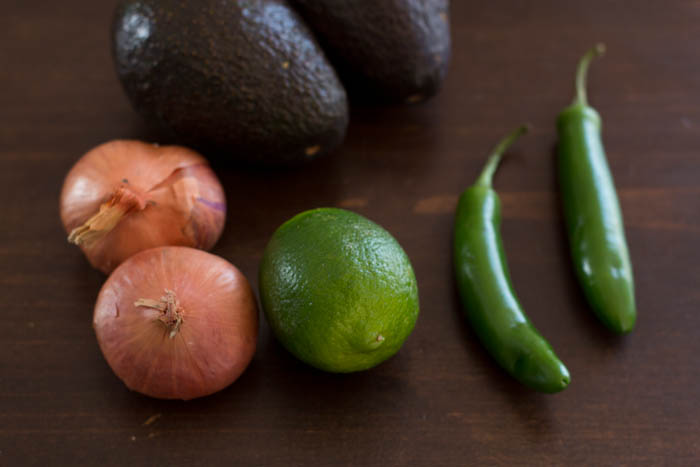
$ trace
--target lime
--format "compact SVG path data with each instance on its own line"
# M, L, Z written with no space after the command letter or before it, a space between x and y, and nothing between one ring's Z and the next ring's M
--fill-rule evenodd
M414 328L419 309L416 279L408 257L395 239L379 225L353 212L332 208L320 208L301 213L286 222L275 232L266 248L261 264L259 281L262 305L268 322L279 341L300 360L325 371L343 373L363 370L376 366L396 353Z

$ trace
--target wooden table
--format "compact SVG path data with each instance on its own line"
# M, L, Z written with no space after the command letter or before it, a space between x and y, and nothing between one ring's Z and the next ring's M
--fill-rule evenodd
M0 22L0 435L0 465L267 465L448 466L469 464L538 465L700 464L700 247L699 149L700 101L700 5L692 0L627 2L619 0L452 1L453 62L443 93L423 105L379 110L355 109L345 145L330 157L293 172L253 173L223 167L218 172L227 189L229 213L225 234L214 251L237 265L257 287L257 267L266 241L279 224L301 210L321 206L342 206L367 216L392 231L411 257L420 284L421 314L416 329L397 356L369 372L342 376L320 373L294 360L272 337L263 319L256 358L238 382L214 396L185 403L150 399L128 391L103 361L91 326L92 306L105 276L89 267L77 248L67 245L56 207L63 177L78 157L92 147L113 138L157 139L130 107L116 79L109 51L109 24L114 1L74 0L4 0ZM639 317L635 333L622 339L609 335L588 310L571 270L556 186L554 157L556 113L571 101L574 66L582 53L598 40L607 43L609 54L593 66L590 78L591 101L603 115L609 160L619 189L636 276ZM451 233L456 196L476 177L491 146L521 121L534 126L509 155L495 181L504 203L503 234L515 286L526 311L569 367L573 381L567 390L553 397L526 390L498 369L476 340L461 314L451 273Z

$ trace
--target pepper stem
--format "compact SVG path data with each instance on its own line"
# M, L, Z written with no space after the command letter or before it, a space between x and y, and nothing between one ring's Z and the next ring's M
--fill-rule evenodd
M136 193L127 187L121 186L116 191L110 200L100 206L98 212L88 219L85 223L74 229L69 234L68 241L77 245L84 245L88 246L96 241L114 229L125 215L134 209L143 210L146 206L145 201Z
M605 45L600 42L583 55L579 63L576 75L576 96L573 104L587 106L586 82L588 69L593 59L602 55L605 53L606 49Z
M158 318L166 327L168 331L168 337L171 339L176 336L183 322L182 311L176 296L172 290L165 289L165 295L158 300L148 299L141 298L134 302L134 306L139 307L143 307L155 309L163 313Z
M503 155L514 142L522 135L526 133L529 129L529 125L521 125L500 141L492 151L488 159L482 172L477 180L476 185L491 188L493 176Z

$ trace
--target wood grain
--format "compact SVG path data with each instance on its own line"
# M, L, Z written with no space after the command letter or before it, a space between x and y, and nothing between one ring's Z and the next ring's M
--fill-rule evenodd
M91 326L92 306L105 276L91 269L78 250L66 243L56 207L64 174L82 153L111 138L158 138L130 108L115 77L109 53L109 23L114 1L68 0L60 2L5 0L0 18L0 444L0 465L355 465L360 466L551 465L700 465L700 373L697 369L700 292L698 129L700 125L700 5L697 1L547 0L452 1L453 63L442 94L421 106L354 110L346 144L333 155L294 172L248 173L223 165L217 170L227 189L230 212L226 232L214 251L236 264L256 286L257 265L267 240L278 225L299 211L320 206L344 206L377 221L393 233L409 253L418 277L422 307L417 328L397 357L368 372L342 376L319 373L297 362L276 343L263 320L257 354L243 378L217 395L188 403L159 401L130 393L108 368L99 351ZM555 116L571 100L573 71L580 54L598 40L607 43L609 53L590 70L590 100L603 116L609 159L620 194L638 287L639 319L635 333L622 339L608 335L585 305L570 267L559 205L554 168ZM538 395L523 388L494 366L461 316L451 275L450 246L455 198L475 177L496 140L522 121L534 126L504 161L495 183L504 200L504 238L514 283L526 311L572 372L572 386L557 396Z

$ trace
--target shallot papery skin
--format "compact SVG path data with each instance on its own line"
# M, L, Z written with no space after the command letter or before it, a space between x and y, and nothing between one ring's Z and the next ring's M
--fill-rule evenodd
M113 371L130 389L155 398L187 400L208 395L225 388L239 377L251 361L256 347L258 331L258 312L255 297L247 280L237 268L222 258L203 251L185 247L159 247L138 253L120 265L109 277L99 293L94 312L93 324L100 348Z
M71 242L79 245L93 267L108 273L125 260L137 252L158 246L175 245L206 249L213 247L223 231L226 213L226 203L223 187L203 156L189 149L178 146L163 146L128 140L118 140L103 144L86 153L72 168L65 179L60 199L61 219Z

